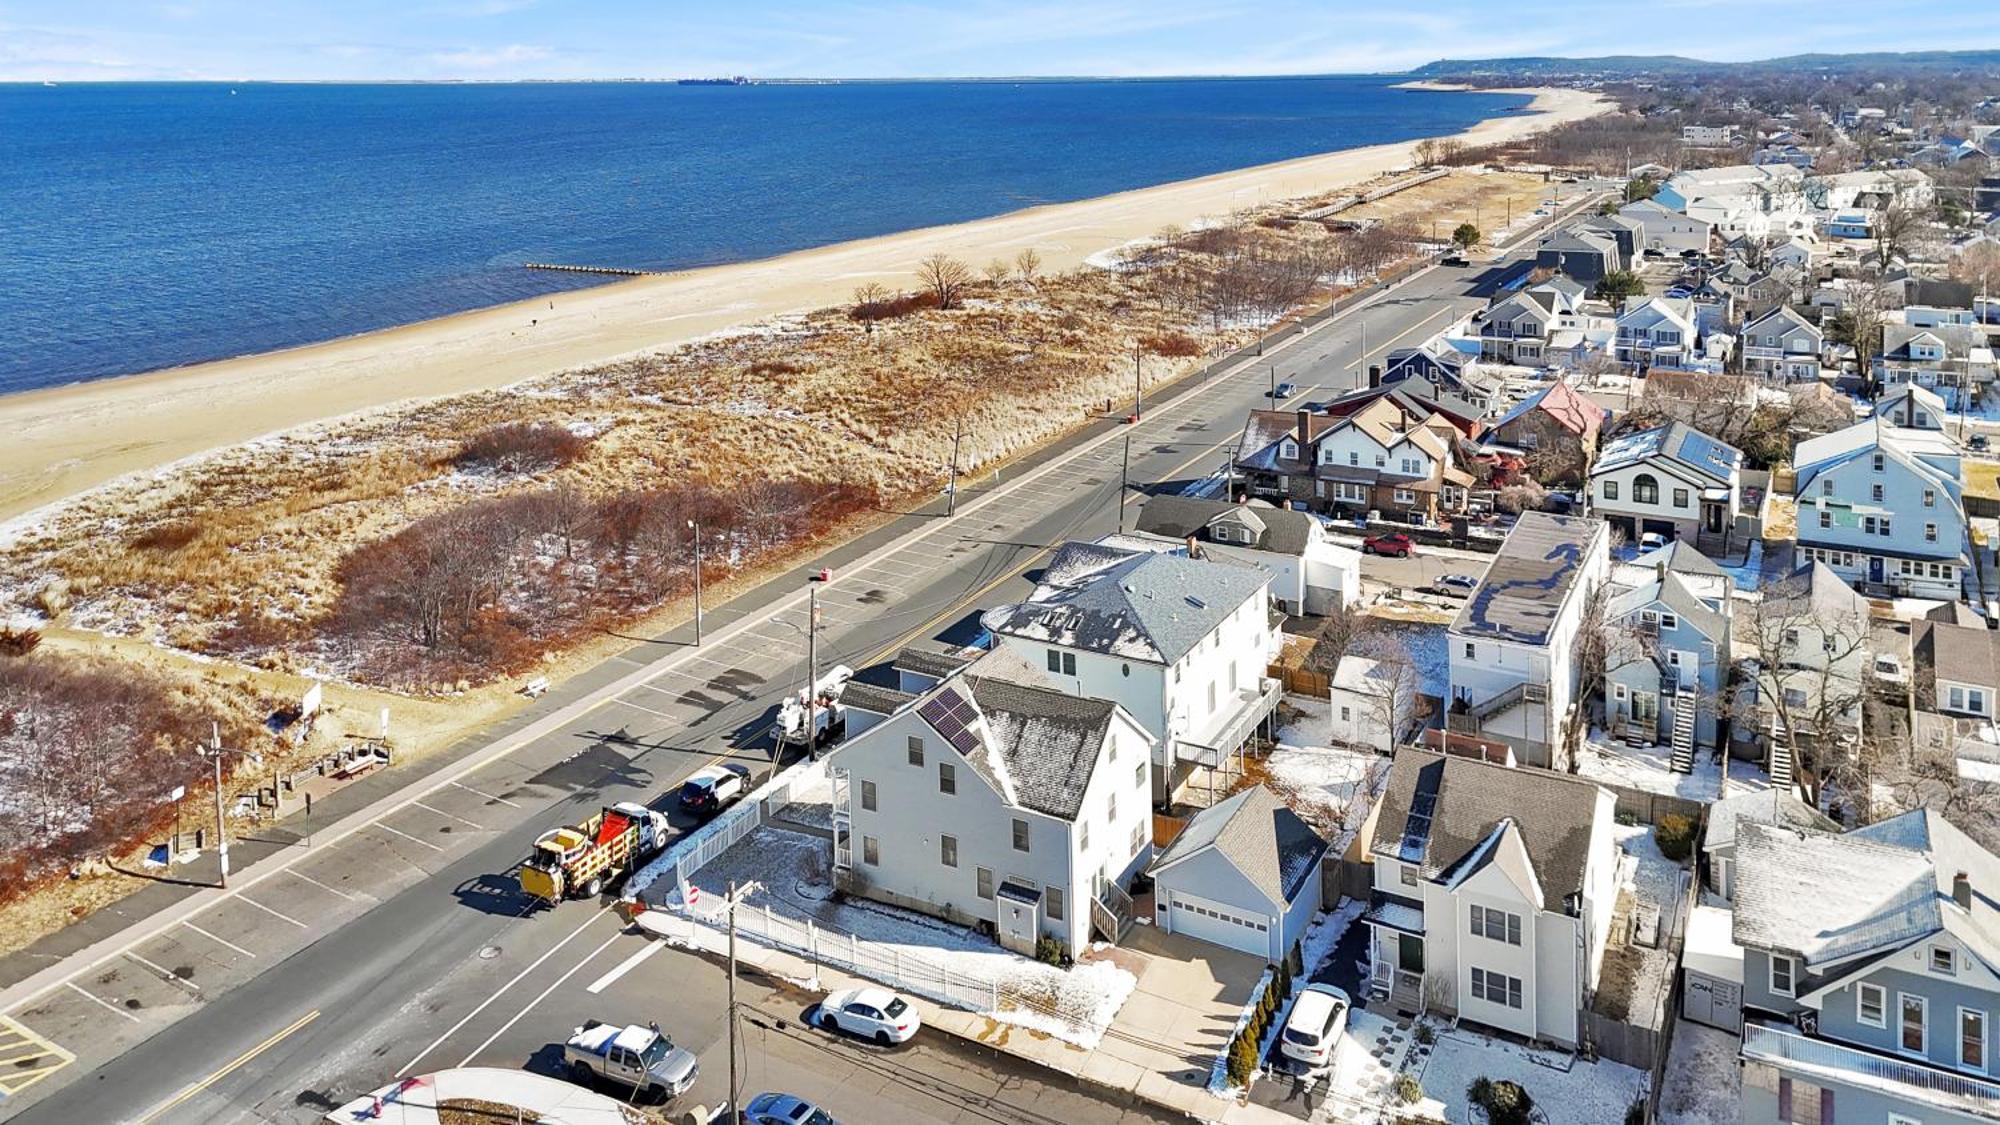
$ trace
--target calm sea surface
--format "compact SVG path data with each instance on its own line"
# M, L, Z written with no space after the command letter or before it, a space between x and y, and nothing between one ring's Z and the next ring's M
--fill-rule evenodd
M520 269L529 260L666 270L727 262L1092 196L1325 151L1445 133L1525 105L1523 96L1395 91L1392 78L1346 76L1308 79L916 83L684 87L660 84L372 85L0 85L0 391L25 389L297 345L602 281Z

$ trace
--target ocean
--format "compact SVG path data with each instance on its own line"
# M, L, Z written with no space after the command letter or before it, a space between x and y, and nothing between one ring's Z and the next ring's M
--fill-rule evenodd
M648 83L400 84L0 84L0 393L295 346L608 280L523 269L530 260L661 271L730 262L1099 195L1317 153L1452 132L1527 104L1521 95L1397 91L1395 76L1278 79L780 84L716 87Z

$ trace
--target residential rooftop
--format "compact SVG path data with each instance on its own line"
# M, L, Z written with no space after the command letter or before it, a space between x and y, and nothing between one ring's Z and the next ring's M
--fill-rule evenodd
M1189 558L1176 554L1144 552L1071 541L1055 553L1029 601L988 609L980 621L992 633L1158 664L1175 664L1228 617L1267 591L1271 574L1259 568Z
M1606 525L1596 518L1531 512L1521 514L1476 590L1460 610L1450 630L1454 634L1546 645L1555 619L1575 589L1580 570L1597 542L1607 535Z

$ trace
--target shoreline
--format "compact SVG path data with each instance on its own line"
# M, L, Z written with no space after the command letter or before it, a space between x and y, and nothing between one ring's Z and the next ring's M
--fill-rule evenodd
M1032 247L1050 273L1076 268L1092 255L1175 226L1271 200L1328 192L1405 165L1418 139L1341 150L1070 202L1047 204L962 223L910 230L759 259L609 282L270 352L24 391L0 397L0 426L14 438L0 454L0 521L10 522L104 484L294 428L426 399L487 390L663 350L733 327L844 302L854 287L871 281L908 290L918 260L933 251L951 254L973 266ZM1560 88L1503 90L1532 96L1528 107L1481 121L1454 136L1472 143L1503 142L1603 111L1609 105L1600 95Z

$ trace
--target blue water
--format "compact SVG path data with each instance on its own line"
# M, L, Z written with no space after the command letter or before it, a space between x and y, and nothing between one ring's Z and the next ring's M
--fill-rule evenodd
M381 85L163 84L0 85L0 392L266 351L603 281L520 269L526 260L665 269L734 261L1140 187L1325 151L1451 132L1525 104L1523 96L1395 91L1392 78L1348 76L1302 79L834 84L717 88L648 84Z

